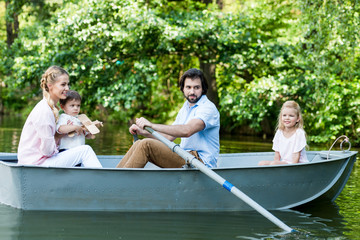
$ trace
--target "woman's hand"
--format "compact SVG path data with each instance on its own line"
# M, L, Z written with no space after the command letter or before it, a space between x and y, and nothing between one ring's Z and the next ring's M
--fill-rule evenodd
M61 139L64 135L57 132L56 131L54 137L56 145L58 145Z
M95 135L91 134L90 132L86 132L85 135L86 138L89 139L95 139Z

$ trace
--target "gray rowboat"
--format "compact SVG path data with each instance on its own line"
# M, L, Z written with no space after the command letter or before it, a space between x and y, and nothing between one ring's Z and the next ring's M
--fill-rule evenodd
M144 169L115 169L116 165L123 156L102 155L98 156L104 168L96 169L76 167L70 168L51 168L36 166L23 166L17 164L17 157L15 153L0 153L0 203L24 210L96 211L249 211L253 209L241 200L225 190L211 179L196 169L161 169L149 163ZM277 210L293 208L306 204L327 201L334 201L341 192L349 177L356 159L357 151L331 151L327 159L327 152L317 151L308 151L307 156L310 162L306 163L272 166L256 166L260 160L273 160L274 152L252 153L220 154L217 168L212 170L230 182L266 209L271 210Z

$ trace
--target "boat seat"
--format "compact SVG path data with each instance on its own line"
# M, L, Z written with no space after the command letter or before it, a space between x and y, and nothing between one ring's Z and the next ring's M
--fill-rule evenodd
M150 162L148 162L144 167L144 168L151 169L162 169L160 167Z

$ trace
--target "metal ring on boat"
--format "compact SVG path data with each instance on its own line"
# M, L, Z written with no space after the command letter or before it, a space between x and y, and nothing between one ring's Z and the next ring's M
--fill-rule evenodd
M351 144L348 137L345 135L341 135L343 136L338 137L333 143L329 149L328 152L327 157L327 161L329 158L330 152L332 148L335 144L340 138L346 138L340 143L340 147L343 152L345 152L342 147L342 143L344 142L348 142L349 143L349 147L348 150L345 151L349 151L351 147Z
M351 144L349 140L347 139L346 139L340 143L340 149L344 152L349 151L351 148ZM349 146L347 150L343 150L343 146L341 145L345 142L349 143Z

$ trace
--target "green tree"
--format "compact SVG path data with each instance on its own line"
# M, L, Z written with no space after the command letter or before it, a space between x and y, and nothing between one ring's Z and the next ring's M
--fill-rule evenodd
M358 133L359 73L359 3L355 1L299 1L262 0L241 2L237 11L220 10L218 6L201 1L166 1L162 0L144 1L128 1L116 0L110 1L81 0L66 2L57 9L48 21L35 21L19 31L19 37L5 53L0 53L4 60L0 68L5 74L6 89L5 94L7 98L18 96L24 101L39 95L38 80L49 65L61 65L70 72L72 88L79 91L84 99L84 110L91 112L98 109L124 123L141 114L160 122L173 118L182 103L183 96L177 88L177 82L182 73L190 67L208 68L219 94L222 130L250 133L273 134L280 107L285 100L294 99L301 105L304 114L306 131L311 141L326 142L343 133L356 138Z
M0 2L4 7L4 26L5 30L3 35L5 41L0 40L0 55L2 59L0 63L0 114L4 113L6 108L16 110L23 107L27 100L25 96L22 100L18 97L22 95L22 91L16 87L20 85L19 81L9 86L5 83L12 80L12 67L16 58L22 54L32 54L26 51L21 51L25 48L22 46L23 42L20 39L14 47L13 44L20 35L21 39L25 38L28 42L32 40L37 41L36 29L38 26L41 28L48 25L48 20L57 8L62 5L62 0L55 1L37 0L28 1L20 0L8 0ZM26 88L31 85L26 84ZM7 77L8 81L4 81Z
M246 19L239 15L234 17L230 14L224 14L218 11L196 10L190 12L183 10L179 11L167 10L172 14L166 14L158 9L150 9L145 3L139 2L107 1L103 2L93 1L85 1L78 4L70 3L59 13L50 26L36 26L36 41L25 34L17 44L18 49L16 61L12 68L17 81L12 83L13 87L35 86L38 82L36 76L40 76L46 67L53 64L59 64L69 70L72 76L73 87L78 89L85 97L86 105L93 108L99 103L111 110L118 111L122 120L131 118L138 114L147 114L152 117L157 116L162 108L163 112L159 121L168 118L174 103L179 104L181 96L178 92L173 93L177 80L182 72L195 65L199 65L198 59L207 59L215 63L224 55L230 54L221 50L232 51L238 49L241 45L238 38L242 38L246 35L240 30L236 30L234 26L241 27ZM219 42L219 37L228 35L229 30L234 31L234 35L223 42ZM166 85L162 84L166 78L170 78ZM173 99L169 103L166 99ZM31 34L35 33L32 28ZM199 6L195 4L194 9Z
M278 112L283 102L289 99L297 100L303 109L305 121L305 129L311 141L318 142L328 142L340 135L346 134L354 138L354 142L359 142L358 138L359 112L359 33L359 1L298 1L289 12L300 15L291 21L295 28L287 29L296 33L294 38L280 36L277 38L265 40L258 46L260 50L255 52L256 58L249 57L252 51L237 56L238 65L248 69L251 63L259 64L255 59L261 59L268 64L268 68L261 65L260 71L232 76L226 70L225 75L229 80L221 83L220 87L223 100L221 110L230 117L224 119L229 121L228 125L235 127L249 126L256 131L263 132L274 127ZM273 18L261 16L255 24L256 28L262 22ZM264 14L270 12L261 7L257 10L253 8L253 12L260 11ZM234 73L242 69L234 64ZM269 124L267 119L272 119ZM271 15L277 12L271 11Z
M312 140L320 142L332 139L339 135L344 134L357 138L359 137L359 80L359 70L360 64L359 60L360 40L359 26L360 1L344 1L306 1L302 2L301 9L304 13L302 20L302 25L307 27L302 39L299 43L299 56L298 60L303 71L301 76L306 84L308 84L308 88L313 94L304 95L303 100L307 113L307 125L311 130Z

